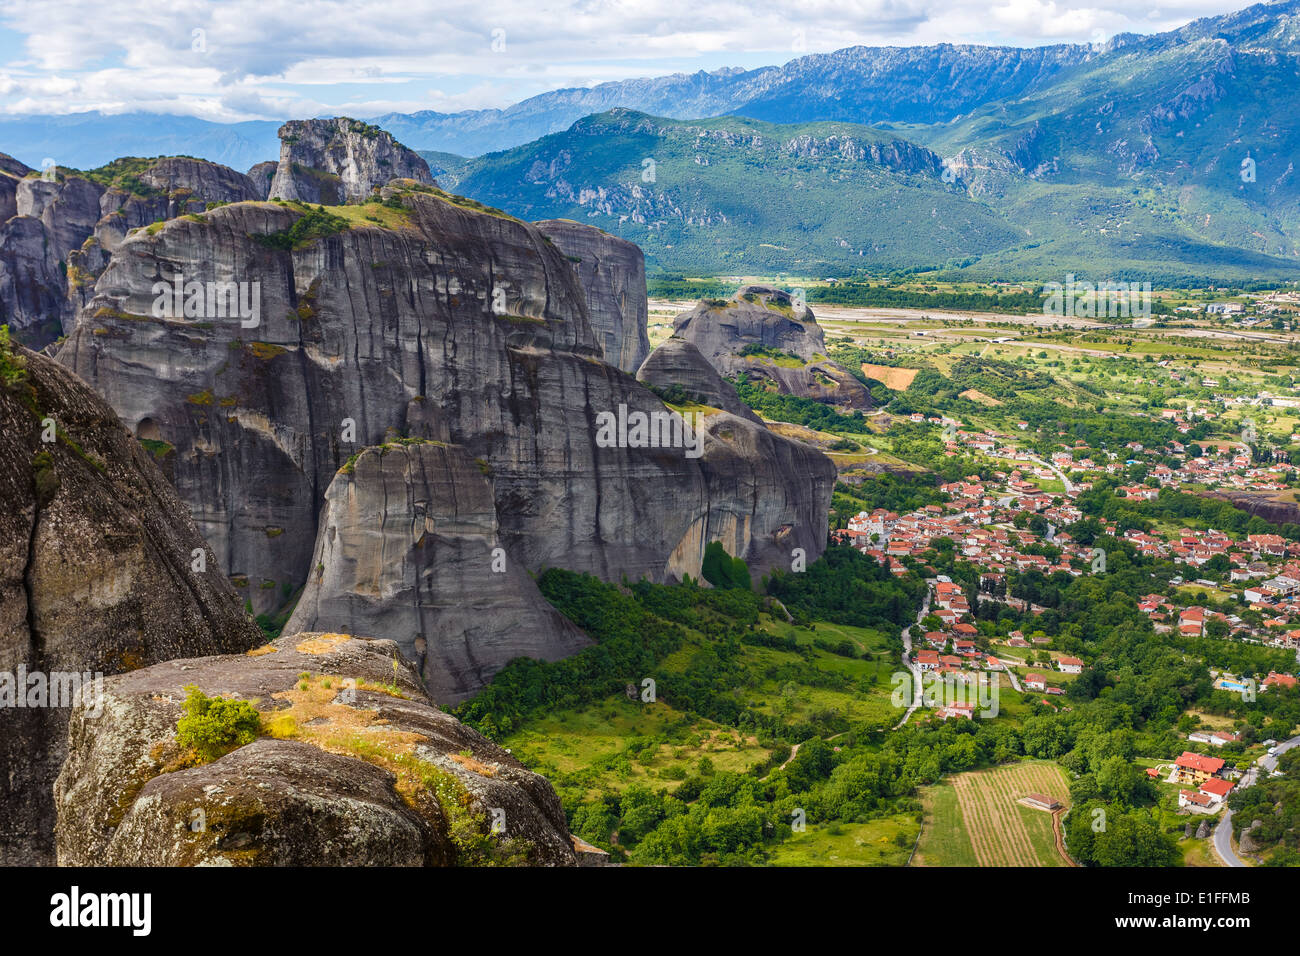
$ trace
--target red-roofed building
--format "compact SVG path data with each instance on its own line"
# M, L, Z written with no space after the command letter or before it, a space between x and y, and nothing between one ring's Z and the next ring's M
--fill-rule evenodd
M1201 755L1185 751L1175 762L1175 782L1199 786L1207 780L1216 775L1221 771L1225 764L1223 759Z
M1297 678L1287 674L1279 674L1271 671L1268 676L1261 683L1261 688L1277 687L1288 689L1293 688L1297 686Z
M1232 782L1215 777L1206 781L1198 788L1200 792L1209 796L1213 803L1218 803L1225 799L1234 786Z
M1081 673L1084 666L1084 662L1078 658L1063 656L1057 660L1057 664L1061 672L1076 674Z
M1196 812L1208 812L1212 807L1215 801L1208 795L1195 791L1184 789L1179 792L1178 804L1180 808L1188 808Z

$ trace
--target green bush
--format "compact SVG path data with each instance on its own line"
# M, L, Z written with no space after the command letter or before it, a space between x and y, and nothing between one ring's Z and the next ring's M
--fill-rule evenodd
M205 761L212 761L234 749L252 742L262 729L260 716L248 702L219 697L207 697L194 685L186 685L187 697L183 705L184 714L177 723L177 741L181 746L191 748Z
M747 590L752 590L752 580L749 571L743 559L731 557L719 541L709 542L706 547L701 569L701 573L705 580L717 588L729 589L737 588Z
M25 363L22 357L14 353L10 338L10 331L8 325L0 324L0 385L9 387L17 384L25 378Z

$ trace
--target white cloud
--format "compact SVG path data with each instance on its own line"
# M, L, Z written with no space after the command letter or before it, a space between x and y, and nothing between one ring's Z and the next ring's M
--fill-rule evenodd
M160 109L222 119L281 118L346 108L350 112L504 106L547 89L684 70L782 63L805 52L826 52L855 44L898 45L940 42L988 42L1024 45L1089 41L1123 31L1150 32L1237 7L1232 0L1190 0L1138 10L1113 0L1084 5L1048 0L942 0L553 0L488 0L452 8L443 0L132 0L104 4L78 0L0 0L0 21L15 52L0 67L0 112L75 112L90 109ZM504 51L493 52L494 31L504 31Z

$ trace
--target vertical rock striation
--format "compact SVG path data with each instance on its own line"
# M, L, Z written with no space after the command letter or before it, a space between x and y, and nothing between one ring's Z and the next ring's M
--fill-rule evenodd
M605 361L631 374L635 374L650 352L647 330L648 312L644 260L641 250L634 244L611 235L595 227L568 220L546 220L534 224L555 244L576 269L586 296L590 322L602 345Z
M381 635L395 641L421 674L432 697L442 705L458 703L486 683L503 662L522 656L552 660L572 653L591 643L576 627L547 603L523 567L508 559L497 533L497 517L490 479L461 447L417 438L367 449L338 473L327 490L321 524L305 591L285 629L288 634L327 622L332 630Z

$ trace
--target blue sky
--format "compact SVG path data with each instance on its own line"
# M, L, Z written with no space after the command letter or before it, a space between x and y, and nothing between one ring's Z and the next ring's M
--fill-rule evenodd
M1120 32L1157 32L1245 6L1241 1L1187 0L1148 7L1108 0L1092 5L1023 0L778 0L745 3L726 0L491 0L453 6L443 0L119 0L107 4L82 0L0 0L0 114L151 111L229 121L323 114L376 115L389 111L453 110L502 107L547 90L642 76L784 63L797 56L855 45L906 45L948 42L1023 45L1102 40Z

